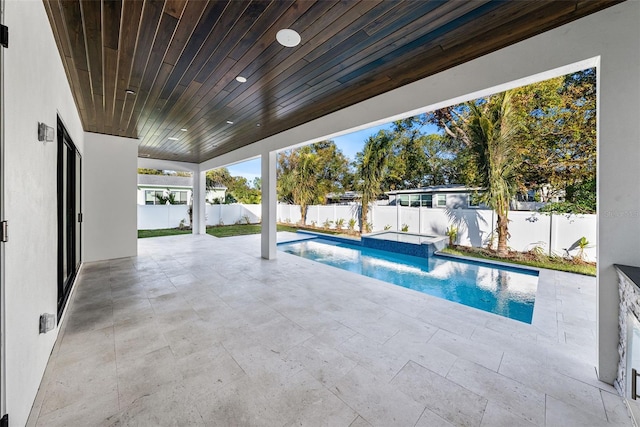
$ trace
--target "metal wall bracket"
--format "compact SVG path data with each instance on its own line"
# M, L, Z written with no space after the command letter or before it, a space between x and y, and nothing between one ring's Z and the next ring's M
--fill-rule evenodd
M8 48L9 38L9 32L8 27L4 25L0 25L0 45L6 48Z
M631 399L636 400L640 395L637 394L637 379L639 375L638 371L634 368L632 368L631 375L632 375L631 380Z
M6 220L0 222L0 242L8 242L8 223Z

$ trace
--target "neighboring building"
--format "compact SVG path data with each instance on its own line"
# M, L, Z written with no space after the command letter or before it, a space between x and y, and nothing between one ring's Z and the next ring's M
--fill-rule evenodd
M459 184L431 186L414 189L398 190L386 192L389 197L389 205L397 205L409 207L420 207L450 209L469 208L478 208L486 206L478 204L475 194L482 189L469 187Z
M171 192L174 196L175 204L190 204L192 195L193 183L193 177L188 177L172 175L156 175L138 174L138 183L137 204L142 205L154 205L161 204L158 200L158 196L166 196ZM206 191L206 201L212 203L214 199L218 198L225 199L227 187L218 185Z
M551 203L564 202L565 200L566 193L564 189L555 189L549 184L545 184L536 189L530 189L523 193L521 192L516 195L516 200L519 202L534 202Z
M326 195L326 204L333 204L346 205L353 204L359 201L361 197L361 193L354 191L347 191L343 193L330 193Z
M478 202L478 194L482 192L482 189L478 187L474 188L459 184L432 186L413 189L390 191L385 193L389 198L388 205L397 205L411 207L420 207L451 209L467 209L482 208L486 210L487 206ZM535 192L532 189L527 195L517 194L510 203L510 209L520 211L537 211L548 203L564 200L564 192L560 192L556 195L552 197L548 195L548 201L544 202L539 202L535 201Z

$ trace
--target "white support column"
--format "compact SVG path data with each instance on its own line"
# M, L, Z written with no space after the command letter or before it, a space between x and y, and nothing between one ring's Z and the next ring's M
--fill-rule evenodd
M206 219L205 215L206 199L206 171L194 171L193 174L194 179L193 184L193 215L192 234L206 234Z
M265 259L275 259L277 250L276 243L276 230L277 207L276 184L276 151L261 153L261 176L262 180L261 184L262 198L262 223L261 246L261 256Z

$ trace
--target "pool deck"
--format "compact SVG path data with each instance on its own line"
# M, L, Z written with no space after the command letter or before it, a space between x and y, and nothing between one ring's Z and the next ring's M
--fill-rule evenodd
M126 426L130 425L259 426L327 425L332 426L629 426L633 424L614 388L597 380L595 369L595 278L545 270L541 271L532 325L526 324L280 252L274 261L259 259L260 241L258 235L219 239L209 236L182 235L139 240L139 256L84 265L27 426ZM294 233L278 233L279 241L297 239Z

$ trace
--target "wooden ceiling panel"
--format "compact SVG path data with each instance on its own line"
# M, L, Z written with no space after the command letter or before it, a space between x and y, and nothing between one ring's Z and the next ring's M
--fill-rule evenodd
M84 127L87 131L138 138L139 153L157 158L198 163L483 55L620 2L616 0L485 0L463 1L427 0L420 1L290 0L222 1L198 0L43 0ZM282 28L291 28L301 33L302 43L294 48L286 48L277 43L274 36ZM236 82L237 76L247 77L247 83Z

